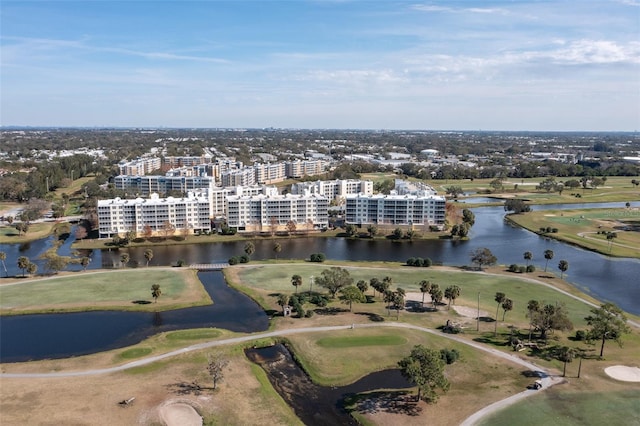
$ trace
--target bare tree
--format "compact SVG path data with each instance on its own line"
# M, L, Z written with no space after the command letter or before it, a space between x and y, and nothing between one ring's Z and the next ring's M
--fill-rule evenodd
M218 383L223 381L224 377L224 369L229 363L228 359L219 353L215 353L208 356L208 361L207 370L213 382L213 389L216 389Z

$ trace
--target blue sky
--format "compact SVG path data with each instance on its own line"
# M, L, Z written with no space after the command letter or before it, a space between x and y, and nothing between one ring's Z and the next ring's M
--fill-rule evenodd
M99 1L1 1L0 6L1 86L0 125L63 126L349 128L368 129L623 131L640 130L640 0L496 1L299 1Z

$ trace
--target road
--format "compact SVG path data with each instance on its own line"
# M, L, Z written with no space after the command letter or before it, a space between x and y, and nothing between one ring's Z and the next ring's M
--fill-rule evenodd
M384 327L413 329L446 338L472 347L476 349L517 364L527 369L538 373L542 378L543 390L561 382L560 378L550 376L547 370L531 362L525 360L515 355L509 354L460 337L455 335L449 335L427 328L405 323L391 322L387 323L365 324L353 324L337 326L310 327L295 329L280 330L237 337L191 345L187 347L162 354L141 359L117 366L107 368L68 372L30 373L0 373L0 378L54 378L91 376L107 374L126 370L142 366L179 355L195 351L226 345L241 343L265 338L286 336L295 334L342 330L357 328L373 328ZM505 407L542 391L526 390L483 408L465 420L461 425L468 426L476 424L480 419Z

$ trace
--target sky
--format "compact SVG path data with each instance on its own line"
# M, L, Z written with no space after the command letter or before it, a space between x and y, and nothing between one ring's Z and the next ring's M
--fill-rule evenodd
M66 1L1 0L0 11L0 126L25 126L265 128L554 131L640 131L640 0L366 1L355 0L223 1L100 0Z

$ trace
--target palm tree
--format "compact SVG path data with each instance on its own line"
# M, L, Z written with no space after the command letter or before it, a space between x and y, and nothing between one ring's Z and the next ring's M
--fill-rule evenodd
M388 289L384 291L383 301L388 304L387 305L388 315L390 315L390 312L391 304L394 300L395 296L395 293Z
M251 242L247 242L244 247L244 252L250 257L255 251L255 245Z
M128 263L130 259L130 255L127 253L123 253L120 258L121 263L124 267Z
M548 261L554 258L554 252L551 250L545 250L544 252L544 256L546 260L545 266L545 270L544 270L546 273L547 269Z
M494 299L497 303L496 315L495 320L495 324L494 335L497 336L497 330L498 316L499 308L506 298L506 297L505 293L501 292L497 292Z
M159 284L154 284L151 286L152 296L154 299L155 303L157 303L157 299L159 298L162 293L161 289Z
M561 271L561 279L563 278L563 274L568 270L569 266L569 265L568 261L564 260L561 260L558 265L558 267Z
M558 359L564 363L563 368L563 373L562 377L566 377L566 367L568 362L572 362L572 361L575 357L577 352L575 348L565 346L560 349Z
M532 260L533 256L533 255L530 251L526 251L524 254L524 258L526 262L526 266L528 266L530 260Z
M144 256L146 260L146 265L148 268L150 262L154 255L152 249L149 248L144 251Z
M511 299L507 298L505 298L501 305L503 309L503 322L504 322L506 314L506 312L512 310L513 308L513 302Z
M38 268L37 264L30 262L29 263L26 269L29 274L31 275L35 275L38 269Z
M302 278L300 275L296 274L291 277L291 284L295 287L295 291L297 295L297 288L302 285Z
M284 314L284 310L285 306L287 306L289 302L289 296L285 294L279 294L277 301L277 303L283 310L283 316Z
M282 248L280 243L275 243L273 247L273 250L275 254L275 258L277 259L278 258L278 254L282 251Z
M448 309L450 308L452 301L454 302L457 297L459 297L460 293L461 290L459 286L455 285L451 285L445 289L444 296L448 299L449 303L448 305Z
M356 285L357 288L364 294L365 294L369 287L369 284L364 280L359 280Z
M529 343L531 340L532 329L533 323L533 318L534 312L538 312L540 308L540 304L537 300L533 300L533 299L528 302L527 309L529 313L529 320L530 324L529 335Z
M8 277L8 273L5 262L6 258L7 257L6 252L0 252L0 260L2 264L5 274L6 277Z
M17 261L17 267L23 271L22 275L25 276L25 272L30 263L31 263L28 257L24 256L20 256Z
M431 285L430 281L426 280L422 280L419 284L420 284L420 290L422 293L422 307L424 307L424 303L425 293L426 293L430 292L431 286Z

